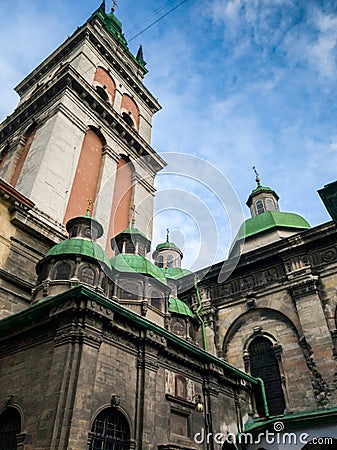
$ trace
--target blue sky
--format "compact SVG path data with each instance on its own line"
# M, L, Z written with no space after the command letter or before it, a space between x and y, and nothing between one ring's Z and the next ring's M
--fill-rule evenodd
M317 189L337 178L337 114L336 103L337 81L337 8L335 0L188 0L163 20L129 43L130 49L135 53L142 42L149 72L144 82L164 108L154 117L152 145L160 153L178 153L192 155L195 159L182 159L180 164L196 168L195 177L186 176L185 168L180 175L164 173L157 178L158 193L178 187L192 196L193 202L183 197L162 209L157 205L154 242L165 239L167 225L172 229L172 237L184 248L186 267L197 268L225 258L233 233L229 225L238 226L241 204L246 218L250 213L244 204L255 184L251 166L256 165L263 184L274 188L280 196L281 210L300 213L314 226L330 219L317 194ZM15 85L90 16L99 5L99 1L64 1L44 2L37 0L0 1L1 26L0 33L0 89L1 93L0 118L6 117L17 104L17 96L12 90ZM182 1L120 0L116 14L122 22L125 34L128 39ZM214 184L200 182L200 170L212 171L211 166L217 171ZM196 211L205 207L208 212L197 217ZM205 160L203 168L198 168L197 157ZM144 20L154 11L162 8L148 20ZM233 200L231 189L236 193L238 200ZM230 211L234 203L236 214Z

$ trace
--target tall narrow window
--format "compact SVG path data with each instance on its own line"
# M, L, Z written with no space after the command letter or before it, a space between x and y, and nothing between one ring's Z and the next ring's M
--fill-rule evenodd
M261 378L264 383L269 413L273 415L283 414L285 409L285 400L282 387L282 383L278 364L273 350L271 341L264 337L258 335L251 343L249 347L250 364L252 376ZM261 399L257 398L257 410L259 415L264 416L264 411Z
M130 441L130 431L128 423L125 417L121 412L114 408L107 408L99 413L95 419L92 428L90 435L89 433L90 450L123 450L127 448L127 445Z
M265 212L264 204L263 204L262 200L258 200L256 203L257 215L261 214Z
M106 250L110 256L112 256L110 242L111 238L128 228L130 224L131 210L131 206L133 191L132 183L133 167L131 163L126 161L123 157L118 161L114 190L113 201L108 232L108 236Z
M9 407L3 411L0 415L0 450L17 450L17 441L16 436L20 433L21 427L21 418L19 412L14 407Z
M102 157L103 143L101 138L91 129L86 133L82 146L74 179L68 203L64 221L65 224L71 218L85 214L88 206L88 199L91 199L94 203L97 193L98 183L100 175Z
M168 254L167 257L167 267L172 268L173 266L173 256L172 254Z
M82 281L87 284L92 285L94 285L95 275L95 274L94 270L89 267L84 267L81 273L81 281Z
M267 198L266 201L266 209L269 211L276 211L275 203L274 203L273 199L269 198Z
M159 255L157 261L157 263L158 267L163 268L164 266L164 259L163 255Z

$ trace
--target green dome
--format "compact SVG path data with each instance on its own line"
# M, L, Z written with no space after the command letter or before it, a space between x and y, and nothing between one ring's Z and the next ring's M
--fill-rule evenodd
M159 269L164 273L164 275L166 278L177 279L181 277L185 276L192 273L189 270L180 268L178 267L173 267L171 268L163 268Z
M180 251L180 249L174 243L166 241L166 242L159 244L156 246L156 250L165 249L174 249L178 251Z
M139 235L148 239L145 234L140 231L139 229L133 227L129 227L120 233L119 234Z
M168 309L170 313L173 313L194 318L194 315L186 303L175 297L169 297L169 307Z
M293 213L274 211L268 211L252 218L248 219L242 224L235 240L236 241L244 239L265 231L275 228L286 228L302 230L311 228L310 224L301 216L297 214Z
M110 261L113 268L120 272L137 273L150 276L155 278L163 284L167 285L167 281L163 273L160 268L156 266L150 261L144 257L140 255L136 254L127 253L125 254L119 254L116 256L112 257Z
M269 187L267 187L259 185L260 186L258 186L254 189L252 191L250 195L258 193L262 191L274 191Z
M100 245L92 242L92 241L80 238L73 238L64 241L54 246L50 249L46 255L46 257L70 254L87 256L105 264L109 268L111 269L111 265L109 259L107 255Z

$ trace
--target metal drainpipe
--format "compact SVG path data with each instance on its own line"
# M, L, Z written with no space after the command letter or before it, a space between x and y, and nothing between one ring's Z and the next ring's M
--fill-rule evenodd
M197 275L195 275L194 279L194 283L196 291L198 303L199 305L195 313L201 325L202 331L203 344L203 348L206 352L207 350L207 344L206 337L205 326L204 322L199 313L202 307L200 293L197 284Z

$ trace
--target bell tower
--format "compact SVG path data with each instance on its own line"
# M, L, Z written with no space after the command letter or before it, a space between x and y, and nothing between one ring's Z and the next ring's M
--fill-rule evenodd
M142 48L133 57L122 31L122 25L115 15L114 8L108 14L104 1L83 26L79 28L15 88L21 99L16 109L0 126L0 177L35 204L35 208L54 220L56 228L65 230L63 226L69 219L85 213L88 198L94 202L94 214L107 232L99 242L110 252L110 239L130 225L133 207L143 210L137 221L137 225L142 232L152 234L147 228L153 212L154 180L156 173L164 167L165 163L150 145L152 116L160 109L160 105L143 84L143 79L147 71Z

